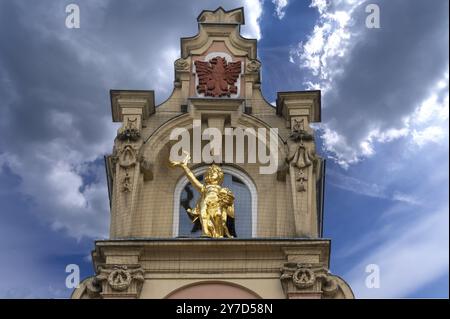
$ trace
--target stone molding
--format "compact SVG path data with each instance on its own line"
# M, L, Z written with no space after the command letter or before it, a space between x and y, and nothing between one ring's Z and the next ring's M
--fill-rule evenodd
M233 239L160 239L144 240L136 239L134 240L107 240L97 241L95 250L92 255L97 275L87 279L83 282L79 291L73 294L73 298L139 298L144 285L152 285L152 279L156 281L193 278L198 281L214 278L248 278L279 281L280 298L354 298L349 286L341 279L329 273L329 263L330 241L322 239L313 240L303 239L259 239L255 240Z

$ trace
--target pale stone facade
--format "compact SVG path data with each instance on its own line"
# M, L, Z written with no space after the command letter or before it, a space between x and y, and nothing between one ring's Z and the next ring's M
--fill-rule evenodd
M268 103L262 95L260 88L261 63L257 59L257 40L243 38L240 34L240 25L244 23L243 8L227 11L220 8L214 11L204 11L198 16L199 30L197 36L181 39L181 57L174 62L175 78L173 93L165 102L155 107L153 91L111 90L112 121L123 123L115 140L113 154L106 158L111 205L110 240L98 241L92 255L96 276L86 279L73 294L72 298L182 298L211 296L210 291L215 290L215 297L270 298L354 298L351 289L343 280L329 273L330 241L322 238L322 190L324 161L315 153L314 133L309 124L321 120L320 91L292 92L278 92L276 108ZM186 128L192 132L193 120L200 120L202 128L214 127L222 131L226 128L278 128L276 173L260 174L260 163L225 164L251 181L254 195L252 205L252 238L215 239L199 238L177 238L177 205L176 188L183 176L181 171L172 169L167 166L171 145L170 135L174 128ZM199 89L199 71L195 68L215 57L222 57L229 65L233 64L236 79L232 79L223 91L208 92L213 95L219 92L225 96L211 96ZM205 164L195 164L191 168L201 168Z

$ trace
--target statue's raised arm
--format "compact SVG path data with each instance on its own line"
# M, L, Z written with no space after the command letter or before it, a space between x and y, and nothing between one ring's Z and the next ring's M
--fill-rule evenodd
M191 183L199 192L203 192L203 184L198 180L190 169L189 170L188 164L190 157L189 153L188 153L184 151L183 153L187 154L186 155L185 159L182 161L169 161L171 167L181 167L185 172L185 174L188 179Z

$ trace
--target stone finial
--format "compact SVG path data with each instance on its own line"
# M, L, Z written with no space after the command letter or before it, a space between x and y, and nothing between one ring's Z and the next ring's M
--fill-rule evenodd
M235 9L228 11L224 10L222 7L218 7L217 9L213 11L209 10L205 10L201 12L197 19L198 23L207 23L228 24L245 24L244 17L244 11L243 7Z

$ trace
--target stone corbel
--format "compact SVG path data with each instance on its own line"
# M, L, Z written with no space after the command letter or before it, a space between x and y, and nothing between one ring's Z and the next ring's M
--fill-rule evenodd
M106 266L98 266L98 274L94 279L97 293L103 298L139 298L144 281L144 271L140 265L110 265Z
M328 298L332 299L345 298L354 298L353 294L347 284L341 279L329 273L328 269L320 264L310 264L302 263L288 262L283 265L280 278L283 290L288 299L313 298Z

